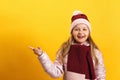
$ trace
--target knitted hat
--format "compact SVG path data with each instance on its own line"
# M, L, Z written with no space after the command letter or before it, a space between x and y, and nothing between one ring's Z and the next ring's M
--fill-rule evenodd
M91 26L89 21L86 15L84 14L80 11L74 11L71 19L71 22L70 33L74 27L78 24L82 23L87 25L89 30L90 30L91 33Z

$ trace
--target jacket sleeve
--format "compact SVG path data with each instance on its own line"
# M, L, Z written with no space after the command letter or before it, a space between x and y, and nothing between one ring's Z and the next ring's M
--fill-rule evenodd
M95 72L96 74L97 80L105 80L106 74L106 70L104 64L103 58L101 52L99 50L95 50L96 54L96 56L98 59L98 64L95 68Z
M38 57L38 58L42 65L44 69L51 77L56 78L61 77L63 72L63 67L61 63L59 61L57 56L56 59L54 63L49 59L48 55L44 52L41 56Z

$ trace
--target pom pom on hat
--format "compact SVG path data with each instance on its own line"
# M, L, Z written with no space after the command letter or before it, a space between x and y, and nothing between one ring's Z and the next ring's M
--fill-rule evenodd
M74 11L72 15L75 16L73 15L83 14L81 11L77 10L75 11Z
M81 12L82 11L77 10L75 11L74 11L72 15L71 22L70 33L74 27L78 24L82 23L87 25L89 30L90 30L91 33L91 26L89 21L86 15Z

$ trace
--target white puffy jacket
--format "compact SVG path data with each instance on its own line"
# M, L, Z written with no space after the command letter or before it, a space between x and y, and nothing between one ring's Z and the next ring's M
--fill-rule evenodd
M87 80L89 79L85 79L85 75L83 74L76 73L68 71L67 70L67 60L68 54L63 60L63 64L61 64L58 58L58 54L56 57L56 59L54 63L49 59L48 55L44 52L41 56L38 57L38 58L40 61L44 69L51 77L56 78L61 77L64 73L64 80ZM95 51L96 55L97 59L98 57L99 65L98 66L94 66L95 68L96 77L98 77L94 80L105 80L106 74L106 70L105 69L103 60L102 55L103 54L99 53L101 52L96 49ZM70 64L73 65L75 64Z

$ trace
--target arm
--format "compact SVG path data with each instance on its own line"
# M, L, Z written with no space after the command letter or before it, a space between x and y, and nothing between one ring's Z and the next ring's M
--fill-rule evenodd
M97 80L105 80L106 74L106 72L103 59L101 52L97 50L95 50L96 56L98 59L98 64L95 68L95 72L96 74Z
M59 56L58 58L59 53L58 53L55 61L53 64L52 62L49 58L47 54L45 52L44 53L42 49L38 47L39 48L35 48L30 46L28 47L33 50L36 55L38 55L38 58L42 65L44 69L50 76L54 78L58 78L58 77L62 76L63 71L63 67L61 63L60 64Z
M57 57L54 63L52 63L52 62L49 58L47 54L45 52L40 56L38 56L38 58L42 65L44 69L51 77L56 78L61 77L63 72L63 68L61 63L59 61Z

